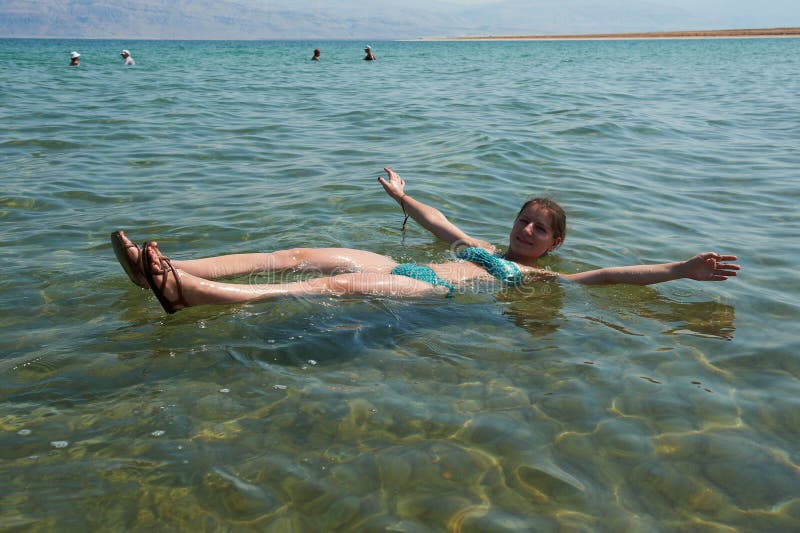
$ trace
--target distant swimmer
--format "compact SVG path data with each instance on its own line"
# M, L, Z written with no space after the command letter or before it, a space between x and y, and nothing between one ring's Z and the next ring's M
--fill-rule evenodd
M314 49L313 53L313 57L310 59L314 61L319 61L320 59L320 55L321 53L319 49Z
M131 56L129 51L125 48L120 54L124 61L124 65L128 66L132 66L136 64L134 60Z
M363 60L372 61L377 60L372 50L371 46L367 45L364 50L366 54L366 55Z
M69 66L79 66L79 61L80 55L81 54L76 51L72 51L70 55L70 61Z

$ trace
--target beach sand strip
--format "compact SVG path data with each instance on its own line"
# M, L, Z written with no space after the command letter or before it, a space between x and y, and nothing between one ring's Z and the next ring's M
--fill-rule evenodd
M444 40L449 41L470 40L560 40L581 39L585 40L606 39L678 39L701 38L734 38L757 37L800 37L800 27L790 27L786 28L748 29L706 30L676 31L650 32L612 33L584 34L544 35L474 36L452 37L435 37L425 38L422 40Z

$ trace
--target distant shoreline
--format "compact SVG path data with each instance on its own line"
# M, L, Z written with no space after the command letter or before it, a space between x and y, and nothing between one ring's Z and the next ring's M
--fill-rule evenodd
M775 37L800 37L800 27L790 27L786 28L744 29L710 30L647 32L613 33L582 34L544 35L474 36L450 37L431 37L421 38L425 41L492 41L555 40L610 40L617 39L621 40L628 39L692 39L715 38L752 38Z

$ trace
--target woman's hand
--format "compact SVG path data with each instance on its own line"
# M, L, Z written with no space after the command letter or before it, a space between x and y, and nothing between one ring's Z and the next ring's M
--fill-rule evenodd
M378 180L389 195L394 199L399 202L402 197L405 196L404 190L405 186L405 182L401 176L388 167L383 167L388 176L388 180L382 177L378 177Z
M700 281L722 281L726 280L731 276L736 276L740 266L736 264L730 264L725 262L736 260L738 256L730 255L721 255L714 252L705 252L697 255L687 260L680 265L679 269L683 277Z

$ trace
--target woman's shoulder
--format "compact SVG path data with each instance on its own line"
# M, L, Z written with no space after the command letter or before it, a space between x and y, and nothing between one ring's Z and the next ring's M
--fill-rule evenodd
M468 240L464 240L460 242L455 243L457 251L474 248L478 249L482 249L492 254L498 253L499 248L490 242L470 237Z

